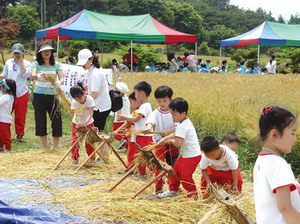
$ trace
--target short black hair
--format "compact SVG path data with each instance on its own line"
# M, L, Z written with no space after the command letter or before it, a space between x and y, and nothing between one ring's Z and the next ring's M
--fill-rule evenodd
M85 90L82 84L83 83L79 83L76 85L71 87L70 90L70 94L72 97L74 99L78 97L80 97L84 95Z
M239 144L242 144L242 140L238 138L236 134L234 133L226 133L223 138L222 141L222 142L233 143L235 142Z
M151 93L152 89L151 85L147 82L146 81L142 81L138 83L134 86L134 90L141 91L142 91L146 94L147 98Z
M154 95L156 99L158 99L167 97L171 99L173 95L173 91L170 87L166 86L160 86L155 90Z
M223 60L222 63L222 64L226 64L227 62L227 60Z
M179 97L174 99L170 102L169 107L171 110L176 111L180 113L186 112L187 115L188 111L188 105L187 101L182 98Z
M217 148L219 148L219 143L217 139L215 137L211 136L206 136L208 137L204 137L201 142L201 146L200 144L201 150L205 153L207 153L212 151Z
M134 91L128 96L129 98L130 99L136 101L135 92Z

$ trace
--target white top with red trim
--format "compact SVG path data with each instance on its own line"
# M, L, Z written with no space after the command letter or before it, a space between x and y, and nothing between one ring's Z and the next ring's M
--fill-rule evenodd
M95 102L93 98L89 95L87 95L86 101L82 104L74 100L74 99L72 100L71 109L75 111L72 122L76 124L83 124L87 119L89 115L89 109L91 109L95 107ZM86 124L86 126L91 124L94 122L93 115ZM76 118L77 116L77 120Z
M172 115L170 112L171 111L162 111L158 108L152 112L149 116L147 120L146 125L149 124L153 124L151 125L155 126L155 131L159 131L160 132L169 129L173 128L175 125ZM162 138L161 135L155 135L154 138L155 142L157 142Z
M209 165L212 169L216 170L225 171L234 170L238 169L239 163L236 155L228 146L224 145L220 145L220 146L224 151L224 152L221 158L217 160L215 159L210 159L205 156L205 154L203 154L202 158L199 165L200 169L207 169Z
M7 123L12 123L12 114L11 116L12 110L14 99L14 97L12 95L8 94L4 94L0 96L0 122Z
M201 155L199 142L197 136L196 131L191 121L188 118L183 121L177 125L175 133L175 137L178 137L183 139L182 146L181 144L180 151L182 155L182 158L190 158L195 157Z
M281 157L274 154L260 154L257 159L254 168L254 194L256 213L256 220L258 224L283 224L287 223L283 216L279 211L277 207L276 194L276 189L285 186L289 185L291 190L290 194L292 206L300 213L300 198L297 190L296 189L296 181L290 165Z
M139 121L135 123L135 128L138 129L145 129L146 127L146 122L148 118L152 111L152 108L150 103L148 101L147 103L143 103L139 108L138 110L138 114L142 115L142 117Z

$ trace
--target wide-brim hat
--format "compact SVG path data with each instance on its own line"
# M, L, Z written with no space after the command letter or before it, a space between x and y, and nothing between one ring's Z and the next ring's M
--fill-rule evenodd
M77 65L81 66L85 65L90 58L94 56L93 55L92 52L88 49L81 49L83 50L79 51L78 56L78 60Z
M56 52L56 50L52 47L49 45L45 45L41 47L37 53L39 53L43 51L49 50L53 50L51 51Z
M123 93L125 93L129 92L129 89L126 83L122 82L116 82L116 86L117 90L118 90Z

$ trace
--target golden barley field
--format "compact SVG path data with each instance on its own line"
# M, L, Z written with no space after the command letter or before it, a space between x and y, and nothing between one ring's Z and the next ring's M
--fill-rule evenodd
M121 176L116 173L123 169L122 165L113 154L110 154L110 164L98 163L96 167L84 168L74 175L73 173L77 167L71 166L71 159L69 155L57 171L52 171L52 169L66 151L70 137L70 132L64 131L63 143L60 150L54 151L43 151L39 149L40 140L34 136L32 114L28 119L28 136L24 139L32 142L33 150L29 141L25 143L27 147L20 152L1 154L0 167L0 176L2 180L25 179L38 182L35 195L29 189L28 194L23 195L20 203L25 206L33 202L44 204L49 203L60 206L66 214L85 217L105 223L125 222L134 223L196 223L215 205L219 206L217 210L212 214L206 223L235 223L229 215L224 206L214 199L210 199L194 201L186 198L182 188L179 197L163 200L129 199L134 193L150 180L141 180L130 177L110 194L106 192ZM268 105L278 105L289 109L296 114L299 114L300 107L299 98L300 75L242 75L232 74L226 75L181 73L173 74L135 73L120 74L123 81L127 83L131 91L137 82L145 80L152 85L153 91L160 85L168 85L174 90L174 97L183 97L189 102L189 115L197 131L199 139L207 135L213 135L219 138L227 132L235 132L246 141L255 141L258 131L259 112L262 107ZM253 193L251 179L251 165L248 164L248 169L243 170L244 185L242 196L231 202L236 204L254 220L255 216ZM78 184L69 188L65 188L53 181L70 181ZM201 172L198 168L193 176L199 189ZM154 195L154 187L152 186L141 195ZM64 117L64 126L71 126L70 118ZM248 160L247 153L241 153L239 160ZM85 151L81 150L80 162L86 158ZM149 99L155 109L155 100L152 93ZM125 153L121 153L122 158L126 159ZM43 190L51 193L43 195ZM254 151L254 148L248 148L249 151ZM245 142L246 147L250 145ZM32 113L31 108L28 113ZM295 150L299 150L297 146Z

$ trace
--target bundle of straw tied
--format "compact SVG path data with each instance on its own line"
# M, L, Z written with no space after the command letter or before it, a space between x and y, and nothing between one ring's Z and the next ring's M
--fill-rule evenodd
M65 95L61 89L56 85L55 84L55 89L58 94L59 100L62 106L65 110L69 112L71 107L71 102ZM54 81L56 81L54 76L50 74L46 74L46 78L49 82L54 83L56 82Z

